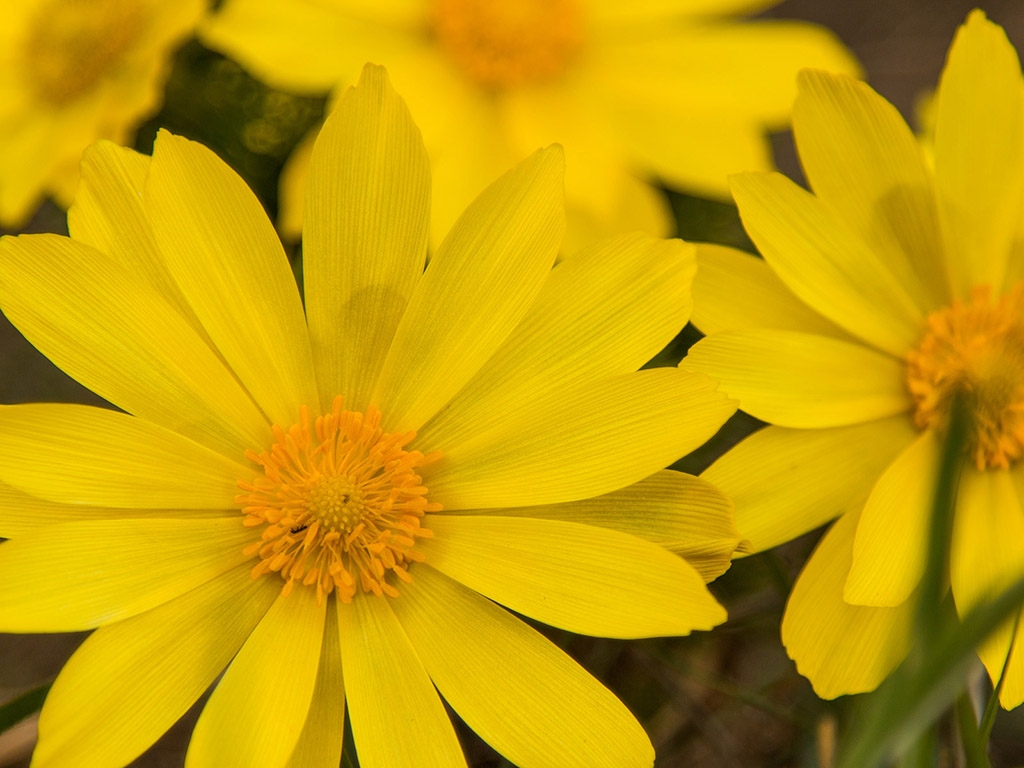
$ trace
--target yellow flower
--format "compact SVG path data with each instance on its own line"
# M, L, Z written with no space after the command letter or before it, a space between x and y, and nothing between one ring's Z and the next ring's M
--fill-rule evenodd
M975 10L955 37L937 93L933 161L929 164L910 130L892 106L861 82L818 72L803 72L794 113L794 134L813 196L778 174L744 174L734 178L733 191L746 228L765 260L715 247L701 253L694 322L710 335L692 349L687 367L714 375L745 410L771 424L718 460L704 476L734 496L740 530L761 551L840 516L819 545L793 589L782 626L783 641L798 667L824 698L871 689L906 655L914 596L924 568L937 457L955 391L966 394L973 419L969 459L957 496L949 578L958 611L964 612L1024 573L1024 320L1022 227L1024 198L1024 84L1017 56L1000 28ZM1000 700L1009 708L1024 701L1024 649L1015 649ZM998 679L1011 644L1010 626L981 647L980 656L993 677Z
M171 51L193 30L206 8L206 0L10 0L4 4L0 36L0 225L18 226L47 194L65 206L71 203L78 182L79 162L84 148L98 139L109 139L122 144L130 141L135 125L159 107Z
M735 23L732 13L774 6L775 0L641 0L635 3L618 0L424 0L368 3L351 0L229 0L200 28L203 42L236 58L275 88L319 94L349 82L366 60L386 65L423 131L434 173L432 244L436 245L460 212L491 179L537 147L556 141L564 143L569 160L566 178L570 242L575 244L637 228L666 235L673 225L664 200L648 183L652 180L702 195L728 198L727 173L772 168L766 129L784 127L790 116L796 71L805 65L856 73L855 61L829 32L806 23L769 21ZM301 222L303 180L311 139L298 150L282 182L282 229L296 235Z
M103 142L86 151L81 192L69 214L70 239L46 234L0 241L0 306L29 340L69 373L127 413L62 403L0 407L0 535L0 629L20 633L98 628L67 663L44 705L34 766L121 766L146 749L223 673L192 734L187 766L338 766L346 706L363 767L465 764L438 693L493 746L520 766L645 766L654 756L643 730L616 698L541 635L498 605L570 631L621 638L683 634L719 624L726 616L704 583L724 571L738 542L728 501L705 481L661 468L702 443L735 409L706 376L671 368L636 371L686 323L695 259L692 246L638 235L619 237L553 265L564 225L561 149L541 150L494 183L466 210L424 271L429 213L429 167L419 132L380 68L369 68L326 123L313 153L304 252L305 311L279 240L254 195L228 167L202 146L162 132L151 159Z

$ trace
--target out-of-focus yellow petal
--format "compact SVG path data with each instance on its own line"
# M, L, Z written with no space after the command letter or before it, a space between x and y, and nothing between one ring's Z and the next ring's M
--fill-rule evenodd
M844 599L851 604L871 606L897 606L909 599L924 573L927 560L929 537L941 444L931 429L922 434L899 455L881 476L873 489L861 514L854 543L852 566L844 589Z
M682 16L714 16L745 12L754 12L777 4L780 0L640 0L636 2L624 3L619 0L588 0L588 9L595 24L608 25L613 28L624 23L670 22Z
M386 599L357 592L351 604L337 603L340 645L350 720L361 768L392 768L396 766L422 766L426 768L465 768L466 764L457 737L443 705L414 648Z
M297 241L301 238L303 225L307 182L312 153L319 130L319 125L310 130L293 150L282 170L279 179L278 194L279 208L277 222L277 227L283 238L289 241Z
M867 85L845 76L805 70L799 77L800 89L793 116L794 134L802 165L815 195L830 205L882 259L925 313L948 302L950 294L945 247L940 226L933 181L918 141L896 109Z
M732 189L744 226L761 253L788 288L812 308L849 332L883 350L900 357L916 343L923 320L922 311L879 254L875 253L823 203L780 174L744 174L731 177Z
M609 528L650 541L683 557L709 582L728 570L734 552L743 543L734 521L732 502L723 493L706 480L671 470L664 470L628 487L588 499L551 505L481 510L460 510L455 514L527 517L566 521Z
M653 474L703 444L735 412L735 403L717 391L717 384L702 374L671 368L659 368L599 379L591 385L549 393L517 411L496 411L477 434L460 443L443 447L444 457L422 473L432 499L448 509L529 506L582 499L619 489Z
M709 629L726 620L725 610L712 598L699 574L682 559L649 542L610 529L555 520L490 516L434 515L426 517L426 526L434 531L434 537L417 543L431 567L517 612L547 624L583 634L620 638L684 635L695 629Z
M808 532L837 516L860 508L880 475L896 456L915 439L917 433L909 419L903 415L852 426L810 430L769 426L742 441L708 468L702 476L724 492L735 504L736 523L741 535L750 541L754 551L763 551Z
M0 593L0 632L60 632L94 628L150 610L200 586L247 560L242 549L253 540L253 532L242 527L240 514L229 518L186 520L133 520L130 525L118 520L60 523L0 545L0 575L5 586Z
M146 421L119 412L83 405L40 403L0 407L0 479L11 486L46 499L65 503L140 508L233 509L238 480L253 475L251 470L181 436Z
M609 374L633 372L653 357L685 326L691 305L689 286L696 268L692 247L677 240L664 241L638 234L617 237L563 261L553 271L525 318L455 398L420 430L417 445L440 449L465 440L490 422L496 412L512 412L526 407L542 393L575 388Z
M98 629L82 644L63 668L47 697L40 718L40 739L33 754L33 764L41 767L73 765L85 768L128 764L146 750L188 710L223 670L281 591L270 578L252 582L249 565L240 566L169 602L137 616Z
M900 362L860 344L823 336L792 331L751 329L716 334L700 341L690 349L682 364L684 368L702 372L721 382L722 390L739 401L740 408L763 420L783 426L806 428L834 427L872 420L908 411L912 404L904 383L903 370Z
M313 697L304 727L286 768L338 768L341 760L345 714L345 696L337 624L337 612L329 608L326 614L323 640Z
M324 409L328 411L335 395L342 394L349 410L365 410L397 327L425 263L429 223L430 171L422 140L403 101L393 92L384 69L367 65L358 86L346 92L320 132L311 160L303 245L304 285L309 332Z
M987 20L981 10L974 10L953 40L936 96L936 120L934 145L935 171L941 204L948 228L953 283L959 298L968 298L974 285L989 285L998 291L1006 275L1008 251L1018 231L1024 186L1024 88L1018 56L1001 28Z
M261 446L270 435L267 422L229 370L187 320L158 291L109 256L80 243L54 235L30 235L0 241L0 301L7 317L39 350L71 376L122 409L195 440L231 458L241 458L246 449Z
M493 184L470 206L441 245L418 284L396 332L372 400L382 410L388 431L416 429L448 402L500 346L525 315L551 270L564 231L563 160L560 146L539 151Z
M849 335L807 306L790 291L763 259L726 246L702 243L697 245L698 270L693 285L694 308L691 320L706 335L727 331L766 328L797 331L848 339Z
M321 654L327 603L318 605L315 590L297 588L288 597L279 595L236 655L208 701L193 731L185 761L185 768L278 768L287 762L296 744L310 708Z
M316 406L318 398L305 318L296 283L279 240L261 205L244 181L211 151L198 144L162 131L157 139L145 191L146 210L165 264L188 302L227 364L271 421L283 425L295 423L298 405Z
M647 735L624 705L610 692L549 640L504 610L431 568L417 568L411 585L403 585L402 599L392 602L395 613L435 685L461 718L479 735L515 765L525 768L556 766L563 768L647 768L655 757Z
M912 623L915 603L913 599L895 607L866 607L847 604L842 597L844 585L851 562L853 542L859 514L854 511L844 514L826 534L802 571L791 593L782 624L782 640L798 671L809 679L818 695L825 699L873 690L902 660L910 648Z
M1018 476L1020 469L977 471L969 467L962 474L958 494L950 556L950 581L958 612L963 615L979 604L995 598L1024 575L1024 506L1021 502L1024 485ZM1021 629L1013 636L1014 620L1010 619L980 645L979 654L994 683L999 679L1012 644L1012 656L1000 697L1001 706L1008 709L1018 706L1024 699L1024 640Z

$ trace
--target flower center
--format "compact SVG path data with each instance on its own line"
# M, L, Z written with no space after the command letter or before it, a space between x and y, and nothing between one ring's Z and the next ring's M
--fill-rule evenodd
M1020 284L994 302L987 287L976 287L968 304L958 301L951 306L932 313L927 319L927 329L919 346L907 355L907 385L916 404L915 423L919 428L944 427L948 422L953 395L960 392L965 399L972 421L970 452L977 468L1006 468L1022 455L1024 447L1024 294Z
M41 5L29 23L23 50L25 70L36 93L42 100L58 106L69 102L88 90L115 66L141 33L144 20L144 7L138 0L50 0Z
M274 446L260 454L249 450L245 456L264 470L251 482L238 482L243 493L237 496L248 527L263 526L261 538L247 547L244 554L260 558L252 570L253 579L270 572L279 572L285 583L281 594L288 595L297 582L316 587L318 602L335 589L340 599L348 603L358 589L377 595L398 596L389 576L409 583L408 565L425 559L414 547L417 538L429 538L433 533L420 525L423 514L440 510L441 505L428 502L416 468L438 459L441 454L404 450L416 433L385 433L380 429L381 413L372 407L364 413L343 410L339 395L330 413L311 421L308 407L300 408L300 421L287 430L273 426Z
M561 73L579 49L582 39L582 17L576 0L516 0L512 2L497 0L433 0L433 26L438 42L456 64L471 78L485 87L494 89L550 79Z

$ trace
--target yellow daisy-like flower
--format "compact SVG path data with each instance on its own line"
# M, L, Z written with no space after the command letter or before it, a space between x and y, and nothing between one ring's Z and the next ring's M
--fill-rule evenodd
M937 93L932 165L896 110L862 82L819 72L803 72L794 113L794 135L812 195L778 174L744 174L734 178L733 190L745 227L765 260L713 246L701 253L694 322L710 335L692 348L687 366L714 375L745 410L771 424L718 460L704 475L734 497L740 531L761 551L840 516L807 563L790 597L782 627L783 641L798 667L824 698L873 689L907 653L914 595L926 562L929 523L939 452L954 393L964 393L972 416L969 458L957 495L949 577L957 609L963 613L1024 574L1024 302L1021 285L1024 275L1024 82L1017 56L1002 30L975 10L955 37ZM1009 708L1024 701L1024 650L1017 639L1000 700ZM980 655L993 678L998 678L1011 647L1009 625L981 646Z
M202 146L162 132L151 159L103 142L85 153L81 191L68 216L72 237L24 236L0 241L0 307L29 340L69 373L127 413L62 403L0 407L0 534L0 631L41 632L98 628L69 660L43 707L33 766L121 767L149 747L224 672L194 729L186 766L337 767L346 708L364 768L465 764L438 691L472 728L519 766L646 766L654 753L641 727L617 699L550 642L497 604L570 631L621 638L683 634L719 624L726 616L704 583L724 571L738 542L728 501L705 481L662 468L707 439L735 409L706 376L673 368L636 371L687 322L695 258L691 246L635 234L593 247L552 268L564 226L561 149L541 150L494 183L465 211L424 271L429 221L429 167L419 132L380 68L369 68L326 123L313 154L304 249L305 312L280 242L254 195L228 167Z
M237 59L270 84L283 90L322 93L350 81L366 60L386 65L423 131L434 171L433 244L439 242L459 213L492 178L537 147L556 141L564 143L570 160L566 178L570 242L577 243L637 228L656 234L667 234L673 224L664 200L647 182L653 178L696 194L728 198L727 173L773 167L765 130L788 124L797 69L808 66L856 73L856 63L831 33L807 23L766 21L736 23L731 14L768 8L777 0L516 0L391 0L369 3L359 0L229 0L200 28L203 41ZM282 182L282 229L296 235L301 224L305 169L312 138L296 154Z
M159 107L171 51L193 30L207 7L206 0L10 0L4 3L0 35L0 224L14 226L22 223L46 194L69 206L78 183L79 164L83 149L100 138L123 144L130 140L135 125Z

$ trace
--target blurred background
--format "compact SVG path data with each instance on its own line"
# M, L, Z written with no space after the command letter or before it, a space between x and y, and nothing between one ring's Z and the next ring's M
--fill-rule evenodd
M744 768L827 765L836 738L841 738L856 696L831 702L819 701L785 654L779 639L779 625L788 589L817 538L817 532L774 551L741 560L710 588L729 609L729 622L713 632L680 639L625 642L590 639L541 628L614 691L642 721L656 747L659 768ZM273 220L276 216L278 175L291 149L324 112L325 100L295 97L273 91L250 78L240 66L190 41L177 53L162 110L139 130L136 148L149 153L158 126L205 143L234 167L258 194ZM952 34L974 4L965 0L786 0L763 15L813 21L831 28L860 60L870 85L890 100L916 128L919 102L935 87ZM0 403L55 401L103 404L99 399L57 370L0 317ZM84 635L0 636L0 704L52 679ZM718 242L752 250L732 205L669 193L681 238ZM1024 765L1024 711L1001 713L994 728L992 761L995 767ZM133 766L149 768L180 766L199 705ZM759 425L743 415L734 418L710 446L676 464L677 469L698 473L718 454ZM35 732L32 718L0 738L0 767L26 766ZM991 0L982 8L1003 27L1018 50L1024 49L1024 1ZM466 728L459 729L472 768L497 768L507 764ZM63 210L47 202L22 231L67 233ZM789 134L773 136L777 165L787 176L802 179ZM673 365L700 335L688 327L655 362ZM978 665L977 685L987 685Z

